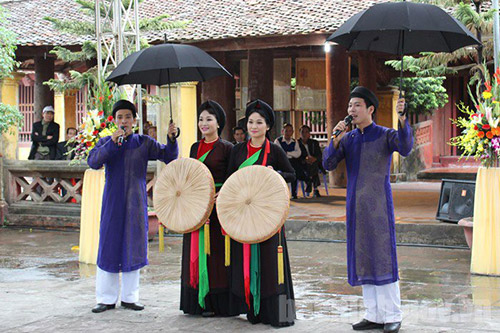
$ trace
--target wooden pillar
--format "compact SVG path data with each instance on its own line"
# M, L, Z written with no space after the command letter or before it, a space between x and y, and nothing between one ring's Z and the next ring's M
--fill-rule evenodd
M359 85L363 86L369 89L376 94L377 88L377 78L376 63L375 59L372 54L366 51L359 51L358 56L358 61L359 69L358 67L359 77Z
M42 112L43 108L48 105L54 105L54 92L50 90L49 86L42 84L50 79L54 78L54 59L47 57L38 56L34 58L35 75L34 98L34 121L41 121Z
M250 101L258 98L264 101L273 107L273 71L274 69L273 54L272 50L267 49L265 50L249 50L248 53L248 101ZM270 133L272 138L276 137L276 127Z
M327 131L329 137L335 125L347 115L347 109L350 91L350 61L346 49L338 44L332 47L330 52L325 53L326 61L326 84L327 108L326 112L327 124ZM341 163L334 172L330 173L330 184L345 187L347 182L345 164Z
M232 127L236 126L235 95L235 83L234 79L228 76L221 76L202 83L201 90L201 103L205 102L208 98L217 102L224 108L226 115L226 124L221 136L228 141L232 141ZM223 66L227 69L231 67L226 52L212 52L211 55Z

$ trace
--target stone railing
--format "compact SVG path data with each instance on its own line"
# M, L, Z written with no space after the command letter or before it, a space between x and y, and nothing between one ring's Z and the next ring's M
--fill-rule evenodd
M7 220L10 225L27 226L45 226L79 228L80 209L84 174L85 170L89 168L87 164L69 165L67 161L31 161L5 160L3 171L4 196L8 205L7 214ZM147 177L148 204L152 205L152 189L155 180L156 162L149 162Z

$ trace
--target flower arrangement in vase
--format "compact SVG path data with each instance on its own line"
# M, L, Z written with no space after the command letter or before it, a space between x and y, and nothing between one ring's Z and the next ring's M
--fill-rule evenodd
M451 139L450 144L459 148L463 151L462 156L467 158L472 157L477 160L480 160L482 165L486 167L498 167L500 159L500 69L499 67L491 77L487 70L484 70L485 76L485 84L479 83L476 87L476 92L475 96L469 89L469 94L475 106L473 109L461 102L458 106L459 110L467 115L464 117L460 117L452 122L461 130L461 134Z

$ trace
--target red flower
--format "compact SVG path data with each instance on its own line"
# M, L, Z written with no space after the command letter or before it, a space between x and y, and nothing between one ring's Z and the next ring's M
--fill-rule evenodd
M477 135L478 135L479 138L483 138L485 135L486 134L482 131L479 131Z
M110 100L114 97L113 96L111 93L108 97L108 100Z
M500 84L500 67L496 69L494 76L496 80L497 84Z
M93 143L89 141L86 143L87 147L90 147L92 144Z
M111 122L112 120L113 122L113 116L110 116L106 119Z
M98 134L100 132L98 130L94 130L93 134L94 136Z
M104 110L103 112L102 110L98 112L98 116L103 116L104 112Z
M101 123L100 127L101 125L101 128L105 128L106 127L106 123L102 122L104 123Z
M475 106L478 111L480 109L480 105L477 105ZM473 117L475 115L474 113Z
M485 82L486 91L489 92L491 92L492 87L489 82Z
M489 130L486 134L486 136L488 139L492 139L493 137L493 133L490 131Z
M491 129L490 125L488 124L486 124L482 126L482 128L483 130L487 130Z
M103 102L104 98L103 96L100 96L99 99L100 102Z
M478 126L476 125L474 126L474 130L478 131L476 130L478 130Z

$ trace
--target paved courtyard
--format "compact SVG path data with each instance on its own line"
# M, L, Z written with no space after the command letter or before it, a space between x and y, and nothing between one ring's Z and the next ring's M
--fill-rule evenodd
M147 307L141 312L119 309L93 315L90 310L94 305L94 284L95 266L77 263L78 254L71 251L72 246L78 245L79 236L78 232L42 231L1 228L0 233L0 332L155 332L159 331L212 332L252 332L271 331L276 329L263 325L250 325L244 316L232 318L204 318L183 315L179 310L179 287L181 239L177 237L166 237L166 252L158 253L158 242L150 242L150 265L144 269L141 278L141 300ZM404 316L402 332L500 332L500 278L469 275L470 250L403 246L398 248L401 274L401 288ZM353 288L346 282L345 243L289 241L298 316L295 326L281 330L288 332L352 332L349 324L363 318L361 287Z

